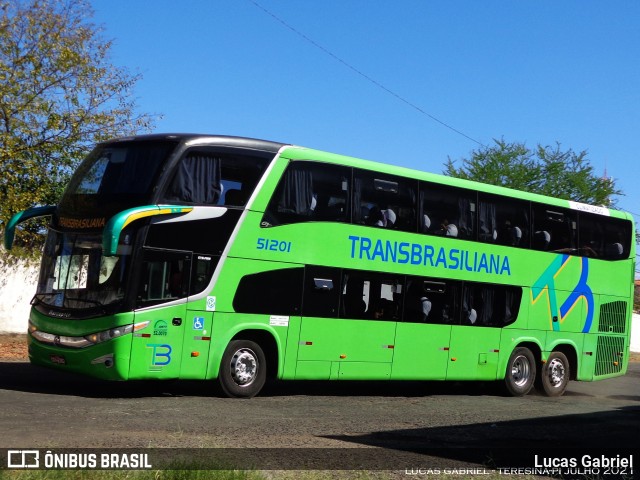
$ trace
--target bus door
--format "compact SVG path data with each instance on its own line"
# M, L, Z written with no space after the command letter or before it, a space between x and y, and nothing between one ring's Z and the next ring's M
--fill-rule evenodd
M402 304L401 298L402 286L392 275L366 272L345 271L342 276L339 269L316 267L307 267L300 337L296 370L296 379L390 379L397 320Z
M191 252L144 248L143 255L134 318L134 325L148 324L133 333L130 373L130 379L165 379L176 378L180 376L183 347L186 329L192 327L192 319L187 314L187 301L191 268Z
M511 314L507 311L509 304L505 289L495 285L465 283L462 292L462 301L459 324L452 327L447 374L446 380L495 380L499 356L501 328L504 318Z

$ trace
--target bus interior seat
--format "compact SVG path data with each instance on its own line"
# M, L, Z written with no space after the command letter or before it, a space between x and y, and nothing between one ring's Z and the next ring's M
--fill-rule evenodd
M384 218L384 222L383 226L387 227L388 228L393 228L396 222L397 218L397 216L393 210L389 208L386 208L388 209L382 211L383 216Z
M550 243L551 239L549 232L545 231L536 231L534 234L534 249L541 250L547 250Z
M512 233L512 245L517 247L520 243L522 238L522 231L518 226L514 226L511 233Z
M623 252L623 247L621 243L615 243L607 244L606 249L606 253L607 257L612 258L619 258L622 256Z
M431 221L430 217L426 214L424 214L423 217L424 217L423 224L423 233L425 233L429 232L431 225Z
M345 316L348 318L352 318L359 319L364 318L366 314L367 308L366 302L362 299L351 297L351 298L347 295L345 295L344 303L345 311Z

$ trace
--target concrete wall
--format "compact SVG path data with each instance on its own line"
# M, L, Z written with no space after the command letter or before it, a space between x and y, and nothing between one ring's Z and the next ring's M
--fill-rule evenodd
M20 261L9 255L0 245L0 333L26 333L28 326L28 320L30 308L30 302L36 290L39 266L38 262L29 263L24 261Z

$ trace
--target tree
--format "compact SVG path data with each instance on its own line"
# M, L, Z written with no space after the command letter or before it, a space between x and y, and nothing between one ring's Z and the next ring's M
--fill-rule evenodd
M131 90L141 77L111 64L109 55L112 43L101 38L99 28L89 21L93 12L87 0L9 0L0 11L0 172L0 222L6 223L12 214L31 206L57 203L70 174L93 144L104 139L150 129L154 120L154 115L138 114ZM34 241L35 237L23 236L23 241ZM38 226L30 226L32 234Z
M554 147L538 145L534 151L526 147L524 143L508 143L503 140L494 140L495 145L472 151L470 159L463 159L461 165L458 169L450 157L445 165L445 174L456 177L572 200L583 203L607 206L615 206L613 196L622 194L616 187L613 179L596 175L588 160L586 151L577 153L572 150L563 151L558 143Z

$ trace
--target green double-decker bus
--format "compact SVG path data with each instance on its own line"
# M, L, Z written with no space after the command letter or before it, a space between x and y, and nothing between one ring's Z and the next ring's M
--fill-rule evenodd
M592 381L625 374L628 365L635 251L633 217L622 212L367 161L279 143L236 137L195 135L146 135L100 143L77 169L57 206L41 206L16 214L5 227L5 245L10 249L17 224L31 217L51 215L36 294L33 299L28 328L29 357L32 363L111 380L154 379L186 379L217 380L227 396L251 397L259 393L267 379L324 380L500 380L512 395L526 395L534 384L548 396L561 396L570 380Z

